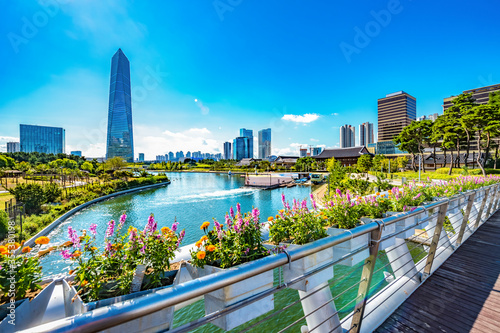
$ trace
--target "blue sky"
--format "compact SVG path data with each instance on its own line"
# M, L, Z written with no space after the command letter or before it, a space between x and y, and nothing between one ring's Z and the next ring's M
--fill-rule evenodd
M0 1L2 5L0 35L0 150L5 151L5 141L18 139L20 123L61 126L66 129L67 150L82 150L86 156L103 156L105 152L110 63L112 56L120 47L131 61L131 68L135 153L144 152L148 160L172 150L221 152L223 141L232 141L242 127L258 130L272 127L274 154L297 154L299 145L338 146L339 127L344 124L357 125L365 121L377 122L377 99L395 91L404 90L417 98L417 115L440 113L443 99L469 89L500 82L500 26L498 1L428 1L424 0L378 1L301 1L225 0L190 2L184 1L121 1L86 0Z

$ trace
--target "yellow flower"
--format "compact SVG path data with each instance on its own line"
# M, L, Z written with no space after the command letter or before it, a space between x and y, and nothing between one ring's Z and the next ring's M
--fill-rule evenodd
M323 216L323 219L326 220L329 218L327 216Z
M210 224L211 223L207 221L205 222L201 225L200 229L203 230L208 228Z
M85 280L81 282L80 286L83 287L87 285L89 283Z
M199 248L200 248L202 244L202 243L201 239L200 241L198 241L194 244Z
M274 219L271 215L269 218L268 216L268 221L270 221L270 222L274 220Z
M378 192L377 191L376 196L380 196L380 193Z
M278 214L274 217L276 217L277 220L280 216Z
M216 247L213 245L208 245L207 247L207 251L212 252L216 250Z
M78 250L74 252L72 256L75 258L79 257L81 255L81 251Z
M319 215L320 213L320 215L324 215L324 211L320 211Z
M202 236L203 237L199 240L202 242L208 240L208 237L206 235Z
M49 239L49 238L45 236L40 236L42 237L37 238L35 241L36 244L40 245L44 244L48 244L50 240Z
M32 249L28 246L27 246L22 249L22 253L29 253L31 250Z
M201 260L205 258L206 254L204 251L199 251L197 254L197 259Z
M170 232L170 228L169 228L165 226L166 227L162 227L161 230L162 234L166 234Z

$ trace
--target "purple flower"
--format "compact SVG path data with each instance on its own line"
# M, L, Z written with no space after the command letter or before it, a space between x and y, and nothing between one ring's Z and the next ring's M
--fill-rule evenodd
M177 241L176 245L178 248L183 239L185 235L185 230L182 230L179 235L178 241Z
M141 254L145 254L146 246L145 244L140 250Z
M252 211L252 217L254 222L258 222L260 213L258 209L256 208L255 207Z
M108 226L106 231L105 238L109 238L109 237L113 236L114 232L115 225L115 221L113 220L112 220L108 222Z
M127 216L125 213L121 215L119 222L119 226L118 230L120 230L125 222L127 217Z
M303 200L301 206L301 208L307 210L307 201L305 200Z
M70 251L68 250L63 250L62 252L61 250L61 255L62 255L64 259L68 259L72 258L72 255Z
M313 194L312 193L310 194L312 205L313 205L313 209L316 210L317 208L316 202L315 202Z
M174 222L171 228L172 231L176 232L179 224L178 222Z
M234 218L235 214L234 216L234 211L232 205L230 208L230 214L231 218Z
M129 239L131 242L135 242L137 240L137 236L136 229L132 228L132 230L130 232Z
M157 224L154 218L153 214L151 214L148 219L148 222L144 230L144 233L149 233L151 236L157 229Z
M236 206L237 208L237 212L240 213L241 213L241 206L238 202Z
M97 232L96 230L97 226L96 224L91 224L89 228L89 229L91 233L91 234L95 236Z
M80 248L80 240L79 236L78 236L76 231L70 226L68 228L68 232L70 240L73 244L73 247L78 248Z
M106 241L105 249L107 252L111 252L112 250L112 246L110 242Z
M249 255L248 254L250 250L251 249L247 248L246 249L244 252L245 255Z
M337 188L336 191L339 196L342 196L342 194L341 190Z

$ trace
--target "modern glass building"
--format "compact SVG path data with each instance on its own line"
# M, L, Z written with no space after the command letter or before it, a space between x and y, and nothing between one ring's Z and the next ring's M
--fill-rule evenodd
M29 153L34 152L57 154L61 153L65 153L65 131L63 128L31 125L20 124L20 151Z
M223 158L226 160L234 158L232 156L231 143L229 142L225 142L223 146Z
M247 158L253 158L253 130L250 130L244 128L240 129L240 137L244 137L249 139L248 141L247 139L248 147L246 149L248 153L248 155L244 157ZM234 151L234 146L233 149Z
M82 151L72 151L71 150L70 155L73 155L81 157L82 155Z
M271 130L272 129L269 128L261 130L258 133L258 157L259 159L263 159L271 155Z
M253 158L253 153L251 157L250 155L250 146L253 146L252 142L253 138L251 139L247 137L238 137L233 140L233 159L237 160L241 160L245 158Z
M110 84L107 138L107 145L106 158L121 157L128 162L133 162L134 155L133 142L132 112L131 99L130 74L130 62L120 48L112 58Z

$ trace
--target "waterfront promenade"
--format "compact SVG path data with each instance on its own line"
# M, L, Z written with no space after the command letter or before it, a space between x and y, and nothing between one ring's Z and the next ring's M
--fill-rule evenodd
M377 332L500 332L500 212L497 212L484 224L438 269L375 331Z

